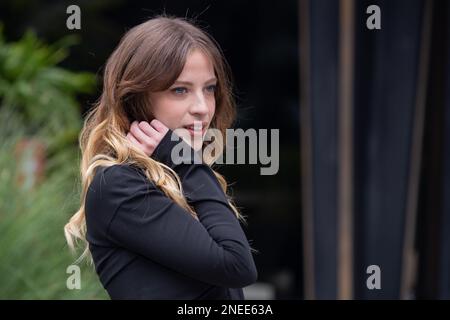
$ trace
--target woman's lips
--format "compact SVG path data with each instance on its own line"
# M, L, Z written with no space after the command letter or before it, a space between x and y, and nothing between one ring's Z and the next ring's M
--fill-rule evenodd
M184 128L187 129L192 136L197 135L202 135L203 133L203 129L198 129L196 130L188 128Z
M194 129L194 127L192 126L187 126L183 127L183 128L189 131L190 135L203 135L204 131L205 131L202 127L198 127Z

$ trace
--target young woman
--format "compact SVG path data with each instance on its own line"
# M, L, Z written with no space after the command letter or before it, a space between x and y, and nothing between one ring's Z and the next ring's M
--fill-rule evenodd
M88 257L93 261L101 282L112 299L244 299L242 288L256 281L257 273L250 247L239 222L243 218L227 195L227 184L224 178L210 167L220 155L199 152L208 145L222 151L226 128L231 127L235 114L228 68L219 47L214 40L199 28L184 19L169 17L157 17L135 27L127 32L107 62L104 74L104 88L98 103L87 116L80 136L82 189L81 206L65 227L65 236L71 249L77 240L85 241L86 247L81 258ZM191 151L191 160L198 156L201 161L175 162L171 151L180 144L186 144ZM216 136L206 141L205 132L213 128Z

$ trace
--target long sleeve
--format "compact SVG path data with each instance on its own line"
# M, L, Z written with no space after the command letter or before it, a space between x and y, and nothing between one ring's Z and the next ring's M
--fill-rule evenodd
M169 139L173 131L169 131L159 145L155 153L155 158L172 167L180 176L184 190L189 202L195 208L200 221L195 220L188 212L162 193L153 183L148 180L133 167L120 165L108 168L105 172L105 179L110 183L106 191L115 204L115 209L107 229L107 236L114 243L164 266L195 279L218 286L233 288L243 287L256 281L257 272L246 237L226 198L214 174L209 166L203 163L174 165L169 158L174 142Z

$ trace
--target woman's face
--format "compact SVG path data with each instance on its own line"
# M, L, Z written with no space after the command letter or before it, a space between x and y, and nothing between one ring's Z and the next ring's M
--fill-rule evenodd
M202 51L195 49L188 54L186 62L180 75L172 86L168 89L164 91L150 93L150 100L154 117L172 130L182 128L186 129L192 126L196 125L195 130L177 130L176 133L189 141L193 141L196 146L192 145L196 149L201 146L206 130L210 124L215 112L215 95L217 80L215 76L213 64L210 60Z

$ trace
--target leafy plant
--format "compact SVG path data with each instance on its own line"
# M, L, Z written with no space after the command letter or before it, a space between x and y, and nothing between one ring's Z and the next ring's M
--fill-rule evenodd
M92 73L70 71L57 66L68 54L68 48L76 43L77 39L73 37L67 37L52 45L47 45L38 40L32 32L28 32L17 42L7 43L3 37L0 25L0 262L0 299L102 299L107 297L92 266L81 265L81 290L69 290L66 285L66 280L71 275L66 273L67 267L77 259L70 254L64 239L63 226L79 206L79 192L78 169L79 163L78 136L82 123L77 95L81 93L90 93L95 87L95 77ZM42 160L18 151L18 147L23 141L39 141L45 151L45 156ZM33 174L25 170L36 163L43 165L45 169L41 180L35 180L31 187L25 185L18 177ZM23 157L28 159L24 166Z

